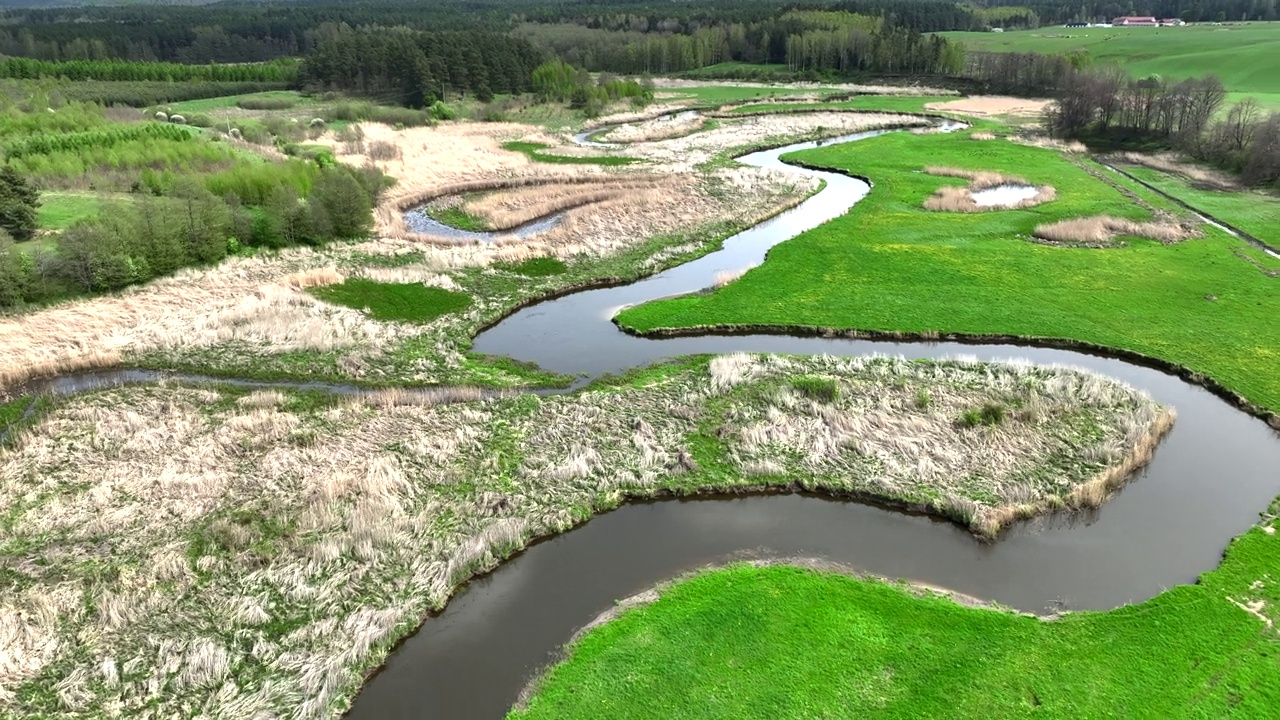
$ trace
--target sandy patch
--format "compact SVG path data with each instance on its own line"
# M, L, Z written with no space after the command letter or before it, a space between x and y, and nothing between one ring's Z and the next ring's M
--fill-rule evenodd
M972 96L950 101L926 103L925 110L953 112L978 116L1009 115L1027 117L1039 116L1054 101L1046 99L1031 99L1002 96Z

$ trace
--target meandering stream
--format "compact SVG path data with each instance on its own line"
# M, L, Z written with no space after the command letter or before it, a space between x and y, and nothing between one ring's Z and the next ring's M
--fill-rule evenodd
M534 546L468 586L399 648L362 691L349 718L501 718L526 682L574 632L616 600L682 572L745 552L768 556L820 556L881 575L921 581L1031 611L1108 608L1149 598L1216 566L1229 539L1247 529L1280 488L1280 443L1272 429L1203 389L1158 370L1107 357L1034 347L945 343L896 343L775 335L745 335L647 339L622 333L610 320L621 307L710 287L716 273L759 264L769 248L845 213L871 189L862 179L782 164L781 154L818 145L811 142L745 155L740 162L825 179L827 187L793 209L728 239L720 251L629 285L575 293L524 308L475 338L476 350L536 363L549 370L593 377L691 353L755 352L840 355L880 353L919 358L970 355L984 359L1015 358L1088 367L1141 388L1179 411L1178 423L1141 475L1098 511L1050 517L1016 526L997 543L981 543L954 524L859 503L802 495L723 497L632 503ZM151 382L162 374L119 370L71 375L34 383L28 389L65 394L128 381ZM298 383L306 387L353 393L353 387ZM861 133L821 143L858 141L877 133Z
M824 179L827 187L795 208L728 239L720 251L627 286L579 292L524 308L478 336L475 350L536 363L549 370L593 377L691 353L756 352L841 355L883 353L917 358L974 355L984 359L1017 358L1087 367L1140 387L1179 411L1179 421L1147 469L1099 511L1055 516L1016 526L998 542L985 545L951 523L855 503L802 495L723 497L632 503L533 547L471 584L397 650L356 700L349 718L501 718L524 685L577 629L618 600L679 573L747 551L764 556L820 556L880 575L918 580L1031 611L1109 608L1150 598L1171 585L1191 582L1218 563L1226 543L1257 520L1258 513L1280 490L1280 441L1267 426L1201 388L1160 371L1116 359L1069 351L1017 346L944 343L895 343L771 335L750 335L647 339L622 333L610 320L621 307L710 287L716 273L759 264L769 248L845 213L871 189L862 179L783 165L779 156L818 144L800 143L739 158L744 164L783 169ZM821 143L857 141L880 133L863 133Z

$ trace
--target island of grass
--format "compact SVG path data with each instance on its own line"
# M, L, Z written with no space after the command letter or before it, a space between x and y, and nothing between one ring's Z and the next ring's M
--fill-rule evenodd
M544 151L551 146L543 143L520 141L512 141L502 144L503 149L523 153L532 160L539 162L559 164L582 164L608 166L619 166L640 162L636 158L608 155L561 155Z
M1260 415L1280 405L1280 376L1275 373L1280 332L1272 311L1280 302L1280 282L1236 254L1257 250L1217 229L1205 227L1203 238L1168 244L1124 236L1106 250L1054 247L1029 242L1038 227L1064 220L1106 217L1144 223L1159 213L1176 216L1180 208L1085 160L1004 140L973 141L964 133L924 135L898 133L791 154L788 159L868 176L876 187L846 215L773 248L765 263L738 281L708 293L653 302L624 310L616 321L639 333L668 334L761 326L813 329L863 330L930 337L946 334L1052 340L1060 344L1079 342L1137 353L1205 375L1246 399ZM949 181L922 172L932 165L1019 175L1034 184L1055 186L1058 199L1034 207L961 215L930 212L921 206L928 197Z
M376 320L416 323L426 323L446 314L463 310L471 305L471 299L467 294L420 283L386 283L363 278L350 278L338 284L312 288L310 292L316 297L329 302L363 311Z
M60 400L22 431L12 448L0 448L0 500L9 510L3 544L6 555L41 558L5 569L6 607L32 608L15 643L24 663L7 669L6 686L33 715L183 714L195 697L206 711L277 715L296 711L301 696L319 708L342 708L393 647L469 578L537 537L560 532L629 497L801 487L925 509L987 534L1016 516L1098 501L1149 453L1170 415L1140 392L1101 376L1069 369L957 361L736 355L675 361L604 381L571 395L485 398L478 392L392 389L345 397L289 390L166 386L118 388ZM220 692L230 681L247 691Z
M569 658L542 677L526 705L510 712L509 720L575 719L654 720L676 717L734 720L807 720L811 718L1034 717L1270 717L1280 705L1277 659L1280 586L1271 573L1279 546L1275 516L1234 541L1221 567L1202 576L1198 584L1176 587L1147 602L1106 612L1072 613L1049 620L961 603L941 593L901 584L794 566L741 564L697 574L648 594L620 616L588 631L569 647Z

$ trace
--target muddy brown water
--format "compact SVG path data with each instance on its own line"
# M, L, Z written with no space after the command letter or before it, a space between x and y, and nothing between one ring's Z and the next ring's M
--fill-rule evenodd
M616 601L686 571L748 553L760 557L818 556L880 575L920 581L1036 613L1066 609L1103 609L1148 599L1172 585L1194 582L1199 574L1216 566L1227 543L1257 520L1259 511L1280 491L1280 442L1271 429L1205 390L1164 372L1108 357L1037 347L943 343L895 343L761 334L650 339L623 334L609 320L624 306L707 288L717 272L760 264L769 247L843 214L871 188L860 179L782 165L779 155L816 144L804 143L740 158L744 163L822 177L827 188L794 209L727 240L722 251L627 286L576 293L522 309L476 338L475 350L537 363L546 369L592 377L691 353L755 352L844 355L877 353L927 359L961 355L989 359L1019 358L1091 368L1141 388L1179 411L1179 420L1148 466L1103 508L1085 513L1060 514L1016 525L996 543L982 543L952 523L864 504L800 494L763 495L635 502L596 517L572 531L540 542L465 588L400 647L361 692L348 716L355 720L409 718L502 718L530 678L550 662L572 634ZM836 141L853 141L879 133L865 133Z
M1090 368L1141 388L1177 410L1180 418L1151 461L1117 496L1097 511L1052 516L1014 526L996 543L982 543L951 523L865 504L797 493L635 502L599 516L569 532L537 543L459 592L440 615L431 618L396 650L358 696L348 718L502 718L528 680L550 661L573 633L617 600L689 570L749 553L758 557L816 556L879 575L916 580L1033 612L1067 609L1103 609L1148 599L1171 585L1189 583L1217 565L1227 543L1257 520L1258 513L1280 490L1280 440L1268 427L1205 390L1161 371L1112 358L1062 350L999 344L897 343L760 334L647 339L621 333L610 320L622 306L707 288L717 272L760 263L769 247L846 212L870 187L856 178L781 165L780 154L815 145L804 143L742 157L743 162L822 177L827 188L795 208L727 240L722 251L630 285L571 294L520 310L476 338L477 351L535 362L550 370L593 377L691 353L757 352L842 355L881 353L916 358L971 356L983 359L1018 358ZM75 374L32 383L27 390L66 394L127 382L153 382L169 375L134 369ZM260 383L179 374L177 380L296 387L350 394L358 388L320 383ZM853 141L879 133L865 133L836 141Z

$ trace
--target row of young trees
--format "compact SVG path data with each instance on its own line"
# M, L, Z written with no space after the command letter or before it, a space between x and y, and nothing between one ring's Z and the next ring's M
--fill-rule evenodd
M1058 136L1110 142L1157 142L1239 175L1244 183L1257 186L1280 186L1280 112L1264 113L1252 98L1221 112L1227 94L1219 78L1211 76L1174 82L1155 77L1131 79L1117 68L1099 71L1067 73L1058 92L1056 104L1047 115L1049 129Z
M319 44L306 58L302 68L302 81L311 86L342 90L401 102L413 107L423 107L443 98L445 91L469 92L486 102L496 93L521 93L530 90L532 70L542 62L543 56L523 39L504 34L474 31L424 32L395 28L360 28L341 27Z
M375 199L384 178L373 168L357 169L339 165L317 168L303 192L292 182L278 182L267 188L245 186L246 198L235 188L219 196L196 178L181 178L162 196L144 194L63 231L51 247L23 248L14 241L30 237L30 225L25 230L6 222L6 182L13 170L0 168L0 308L51 300L71 294L110 291L168 274L187 266L212 263L247 247L280 247L297 244L320 244L333 238L359 238L367 233ZM28 203L32 220L35 205Z
M0 58L0 79L17 79L63 78L74 81L141 81L237 83L244 82L289 83L297 79L297 62L290 60L277 60L269 62L228 65L196 65L162 62L135 62L116 60L45 61L18 57Z

